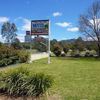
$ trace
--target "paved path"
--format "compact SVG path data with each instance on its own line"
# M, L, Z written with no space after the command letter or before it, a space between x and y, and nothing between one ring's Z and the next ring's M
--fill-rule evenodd
M30 62L32 62L32 61L44 58L47 58L48 57L48 53L45 52L43 53L32 54L31 57Z

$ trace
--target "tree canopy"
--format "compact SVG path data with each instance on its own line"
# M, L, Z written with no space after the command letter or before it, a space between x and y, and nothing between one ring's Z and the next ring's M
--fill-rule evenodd
M84 34L87 38L93 40L91 41L95 41L98 47L98 53L100 57L100 1L94 1L93 3L89 8L85 14L80 15L79 22L79 29L83 34L84 32Z
M17 29L16 25L14 23L6 22L4 23L3 24L1 30L1 34L4 39L5 39L6 43L12 43L13 41L13 39L14 41L17 35L16 33Z

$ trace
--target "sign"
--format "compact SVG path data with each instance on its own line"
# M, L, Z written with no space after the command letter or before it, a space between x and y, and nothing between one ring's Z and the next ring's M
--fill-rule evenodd
M30 35L30 31L26 31L26 35Z
M31 23L31 35L48 35L49 33L49 20L32 20Z
M50 64L50 21L48 20L32 20L31 23L31 35L37 35L37 37L40 35L48 35L48 64Z

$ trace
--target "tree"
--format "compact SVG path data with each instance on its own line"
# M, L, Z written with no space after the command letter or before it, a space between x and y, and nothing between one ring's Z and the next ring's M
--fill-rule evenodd
M16 33L17 29L16 25L14 23L6 22L2 25L1 32L1 34L4 39L5 37L5 41L8 43L12 43L15 39L17 35Z
M80 15L79 22L79 29L83 34L84 32L84 35L90 39L91 37L92 41L95 41L98 47L98 54L100 58L100 1L96 1L94 2L93 3L87 11L87 13Z
M19 39L17 38L15 38L11 44L12 47L16 49L22 49L22 45Z
M46 38L40 37L36 37L34 40L34 48L41 52L47 52L47 48L48 50L47 45L48 42Z
M57 57L61 55L62 48L61 47L59 44L60 43L57 43L54 45L53 52Z
M2 46L2 43L0 41L0 46Z
M69 49L65 47L64 46L63 50L66 55Z
M85 47L84 42L80 36L79 38L77 38L73 44L74 48L75 49L81 51L83 51Z
M17 38L16 37L13 41L13 42L17 42L20 43L20 40Z
M55 39L54 39L50 41L50 48L53 53L54 46L58 41Z

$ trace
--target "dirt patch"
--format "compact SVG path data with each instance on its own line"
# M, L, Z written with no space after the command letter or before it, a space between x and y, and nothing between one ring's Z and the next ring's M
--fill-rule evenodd
M55 94L51 96L50 97L49 95L47 100L61 100L61 97L57 94Z

